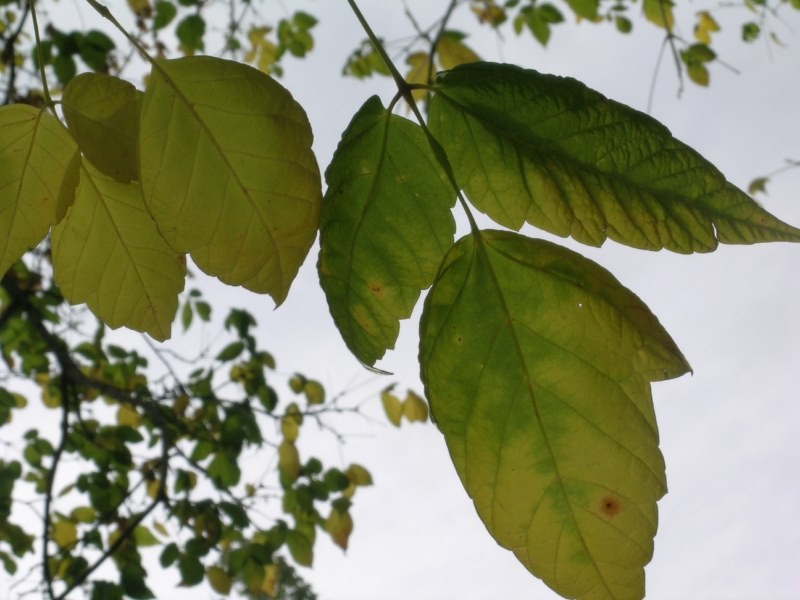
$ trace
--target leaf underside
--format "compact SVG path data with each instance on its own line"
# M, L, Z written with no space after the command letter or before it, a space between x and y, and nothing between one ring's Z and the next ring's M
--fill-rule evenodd
M178 304L178 295L184 287L185 260L169 247L158 232L144 205L140 187L136 182L125 184L103 174L88 162L84 162L75 202L64 219L52 231L52 256L55 280L67 300L74 304L85 302L96 316L111 327L124 326L147 333L157 340L168 340Z
M281 304L316 235L321 199L321 185L318 167L311 148L312 133L305 113L282 86L260 71L232 61L199 56L156 62L144 96L140 133L140 174L145 201L163 236L176 252L188 252L201 269L227 283L270 295Z
M80 156L74 141L53 115L26 105L18 104L0 107L0 211L0 275L4 274L23 254L42 240L51 226L62 219L73 200L78 181Z
M103 173L123 183L138 179L138 142L140 117L143 94L128 82L115 77L94 73L83 73L70 80L64 91L62 102L65 119L69 128L85 157Z
M321 285L326 294L330 310L346 344L358 359L372 366L397 340L400 320L410 316L422 289L429 287L447 250L452 246L455 226L451 211L455 196L442 170L437 164L422 130L419 126L386 110L374 96L357 113L346 131L326 173L328 188L324 199L321 220L321 247L318 267Z
M743 192L727 182L722 174L699 154L671 136L666 128L651 117L602 96L574 79L546 75L508 65L481 63L459 67L439 75L430 108L430 128L446 151L457 179L473 204L499 224L517 230L526 222L555 234L598 247L608 238L633 247L652 250L665 249L683 253L713 251L719 243L742 244L772 241L800 241L800 231L776 219Z
M645 305L603 268L573 252L556 245L509 232L489 231L462 238L448 255L427 298L421 324L420 360L423 380L434 418L444 435L459 476L489 531L502 546L512 550L525 566L563 596L578 598L641 598L644 593L644 566L651 558L657 523L656 501L667 491L649 382L679 376L690 369L677 347Z

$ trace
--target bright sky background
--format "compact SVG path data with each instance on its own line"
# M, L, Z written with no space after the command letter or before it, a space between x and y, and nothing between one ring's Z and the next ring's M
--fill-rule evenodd
M692 364L695 375L653 386L670 493L659 503L660 521L653 562L646 568L648 599L711 600L800 599L800 396L800 319L797 315L799 246L724 247L709 256L638 252L610 242L600 250L558 240L605 266L650 305ZM323 600L545 600L558 597L488 536L452 468L443 439L433 424L392 428L386 424L376 394L365 409L378 423L345 419L339 431L350 436L341 452L330 439L305 426L299 444L303 457L327 448L329 461L358 462L372 470L377 485L358 491L353 511L355 527L346 556L321 534L316 545L314 568L299 570ZM714 43L723 60L741 71L740 76L713 64L710 90L687 84L680 100L671 55L664 56L651 112L679 138L698 149L740 187L782 165L785 158L800 159L800 120L796 111L800 82L800 12L790 22L796 33L779 31L789 48L742 44L731 22ZM209 294L250 308L260 321L264 346L274 351L280 370L303 372L322 381L333 393L367 381L368 387L351 392L355 400L373 397L373 392L394 381L421 391L417 363L417 318L404 324L398 348L379 365L395 374L381 379L364 370L340 342L317 282L313 250L285 304L273 312L271 300L208 283ZM486 28L467 41L486 60L503 60L550 73L574 76L608 96L645 111L661 44L661 31L637 18L634 34L626 38L609 26L558 26L546 51L529 36L500 41ZM339 76L346 57L364 36L343 0L305 1L283 0L288 13L302 7L320 18L316 50L303 62L289 62L283 82L306 109L315 131L315 147L323 170L352 114L375 92L387 103L395 93L389 80L346 81ZM364 0L361 6L380 38L403 41L412 31L400 1ZM770 182L764 207L790 223L800 224L800 199L795 191L800 175L798 169ZM446 0L408 0L422 24L444 11ZM475 18L463 7L452 25L475 32ZM168 584L156 590L160 598L177 598ZM212 598L210 592L193 590L184 598ZM682 3L691 13L710 3ZM528 235L553 238L529 228Z
M653 386L671 492L660 503L660 523L654 559L647 569L648 598L663 600L800 599L800 409L800 322L796 310L800 287L796 277L800 248L785 244L756 247L724 247L706 256L634 251L610 242L600 250L563 242L604 265L650 305L687 356L696 374ZM349 440L344 453L374 469L376 487L359 493L355 510L356 526L346 558L325 542L317 545L314 569L304 573L324 600L416 599L420 600L545 599L557 597L488 536L456 476L435 426L371 430L368 436ZM723 60L741 70L740 76L714 65L710 90L687 84L680 100L671 55L664 56L651 112L679 138L698 149L739 186L800 156L800 119L795 111L800 84L800 40L787 31L788 49L741 43L736 20L714 42ZM634 36L621 36L610 27L566 26L556 28L546 51L529 37L500 42L486 29L468 41L487 60L506 60L545 72L574 76L608 96L645 111L661 43L660 30L637 21ZM338 74L354 39L363 37L343 2L308 3L322 21L316 32L318 50L301 66L287 69L286 84L306 108L316 132L320 162L325 165L351 115L370 94L378 93L386 103L394 89L377 81L343 83ZM267 340L274 336L281 363L312 364L323 381L346 381L359 367L339 342L330 321L319 309L323 301L310 260L284 306L264 321ZM400 3L371 0L361 6L379 36L387 40L403 40L411 30ZM416 385L417 321L405 323L398 348L382 364L401 384ZM795 191L800 172L791 172L771 182L764 207L785 220L800 224L800 200ZM410 2L414 12L439 14L447 2ZM475 31L473 16L463 9L453 25ZM692 13L710 3L681 4ZM800 20L794 14L790 25L800 32Z

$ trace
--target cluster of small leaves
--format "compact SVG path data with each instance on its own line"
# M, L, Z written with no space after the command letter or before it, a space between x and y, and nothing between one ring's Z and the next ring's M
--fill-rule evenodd
M46 32L48 37L32 48L32 61L37 70L41 63L52 68L58 82L62 85L66 85L78 72L86 70L78 67L77 58L91 71L97 73L106 73L113 72L118 68L115 52L116 46L113 40L105 33L99 30L62 32L53 26L49 26Z
M146 548L159 547L162 568L176 570L182 586L193 586L205 581L220 595L236 589L247 597L312 598L316 597L279 555L286 552L299 565L311 566L316 528L326 532L336 544L345 549L353 524L350 508L356 487L373 483L367 469L354 463L341 472L312 457L302 466L286 456L287 443L299 461L295 444L304 418L322 419L327 411L322 385L304 377L305 409L293 401L282 405L269 377L276 367L272 356L258 347L254 332L257 323L249 312L233 309L223 323L232 340L182 379L173 370L155 379L145 356L106 341L106 328L99 322L96 334L70 346L48 330L61 324L44 299L59 293L49 281L38 281L32 289L24 276L27 271L21 262L3 278L2 333L16 332L17 343L3 343L3 358L9 373L25 373L39 384L43 406L60 413L61 426L55 436L33 429L26 432L20 461L0 462L0 559L9 573L16 572L16 559L34 550L34 538L10 519L15 482L22 479L37 497L44 499L47 539L46 582L50 597L66 598L76 587L84 587L93 598L154 598L140 555ZM259 475L257 481L241 474L240 464L246 453L262 453L270 446L279 448L277 469ZM25 398L0 387L0 417L10 422L12 412L25 406ZM193 291L184 304L204 322L210 317L204 298ZM96 568L105 561L112 561L119 573L117 581L93 577ZM35 348L44 361L33 364L28 357ZM267 432L278 428L281 433L271 441ZM274 509L271 523L265 515L268 506Z

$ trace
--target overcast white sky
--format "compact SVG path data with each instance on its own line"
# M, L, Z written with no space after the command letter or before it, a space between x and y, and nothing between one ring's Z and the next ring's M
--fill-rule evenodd
M650 305L692 363L695 375L653 386L671 492L660 503L660 524L654 559L647 569L648 599L800 599L800 402L800 320L797 315L799 247L783 244L755 247L724 247L708 256L637 252L610 242L600 250L569 244L608 268ZM305 574L324 600L386 599L544 599L557 597L487 536L450 464L443 440L433 426L380 431L348 442L345 455L373 467L377 485L357 497L356 528L346 557L320 542L314 569ZM784 33L789 49L746 46L738 38L738 20L716 43L725 61L742 71L740 75L712 67L712 86L706 90L688 83L680 100L671 56L661 66L652 112L679 138L697 148L739 186L782 165L785 158L800 158L800 119L796 111L800 80L800 38ZM644 111L661 41L658 29L638 21L636 35L625 39L610 27L564 26L556 30L546 51L529 37L500 43L486 30L469 41L485 59L515 62L545 72L574 76L607 95ZM307 109L316 131L319 159L324 165L355 109L376 89L377 81L343 84L337 75L350 45L339 42L362 37L342 1L308 4L322 18L317 34L319 52L290 72L285 81ZM329 321L318 307L323 303L310 260L288 300L265 324L268 339L274 335L284 364L296 351L297 365L319 356L316 373L330 381L344 381L359 368L340 345ZM800 223L799 170L771 182L765 207L789 222ZM371 0L361 6L381 38L402 39L410 31L400 3ZM398 349L381 364L403 384L416 385L416 320L405 324ZM446 1L409 3L433 15L441 11ZM472 15L462 11L463 26L474 31ZM689 13L710 3L681 3ZM394 92L387 84L378 91L386 102ZM790 22L800 35L800 17Z
M694 367L695 375L653 386L671 492L660 503L660 524L653 561L647 568L648 599L711 600L800 599L800 434L800 322L797 311L800 246L723 247L711 255L683 256L635 251L610 242L601 250L561 241L608 268L652 307ZM341 432L353 434L342 451L342 463L360 462L372 470L377 486L357 493L354 511L355 529L346 555L320 535L313 569L300 569L323 600L439 600L548 599L558 597L525 570L512 554L497 546L481 524L452 467L442 438L433 425L394 428L357 421L345 421ZM712 87L706 91L688 83L680 100L671 57L664 58L652 112L679 138L697 148L739 186L800 156L800 119L796 111L800 82L800 17L790 21L798 34L781 33L790 47L744 46L730 27L715 45L741 75L712 66ZM247 305L259 318L264 345L274 351L282 371L302 370L335 391L368 380L374 390L393 381L421 390L417 375L417 318L405 323L397 350L379 365L396 374L384 381L363 370L339 340L317 282L314 255L310 256L285 304L274 312L270 299L207 285L238 305ZM622 37L610 27L564 26L557 28L546 51L528 36L501 43L486 29L468 41L486 59L511 61L545 72L575 76L606 95L644 110L661 42L660 31L638 19L634 36ZM346 81L339 76L346 56L364 36L344 1L283 1L288 12L303 7L320 17L316 49L304 62L288 64L284 83L307 110L314 129L319 160L323 170L353 113L374 92L387 102L395 93L388 80ZM364 0L361 6L379 36L389 41L405 38L411 31L399 1ZM771 182L765 208L789 222L800 224L799 169ZM424 24L446 6L445 0L408 1ZM474 19L465 8L453 24L475 31ZM301 453L314 450L310 426L301 436ZM706 6L709 2L682 3L689 12ZM383 421L377 397L368 411ZM160 598L174 598L170 585L158 590ZM204 598L212 595L195 590L185 597ZM332 458L339 452L328 438Z

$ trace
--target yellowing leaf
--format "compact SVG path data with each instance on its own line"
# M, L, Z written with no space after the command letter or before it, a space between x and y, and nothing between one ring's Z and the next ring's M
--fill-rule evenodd
M225 570L220 567L215 565L206 567L206 576L211 587L216 592L223 595L227 595L230 593L232 586L232 580Z
M432 72L431 67L430 58L428 54L423 52L416 52L409 55L406 61L410 68L405 78L408 83L415 84L428 84ZM417 102L422 101L428 94L427 90L421 89L416 89L412 91L412 95Z
M140 525L135 528L133 533L137 546L142 547L148 547L158 545L162 543L148 528L142 525Z
M435 421L444 435L455 467L483 522L500 545L510 549L525 566L565 598L641 598L644 594L644 565L651 559L657 522L656 501L666 492L666 482L649 382L678 376L690 370L684 357L647 307L602 267L560 246L509 232L489 231L461 239L449 254L426 301L421 324L420 356L422 377Z
M138 142L140 115L143 94L127 82L115 77L94 73L83 73L72 79L65 88L62 100L64 115L69 128L86 158L104 174L124 183L138 178Z
M599 247L608 238L634 247L655 250L663 248L682 253L713 251L719 242L745 244L767 241L800 241L800 231L776 219L741 191L727 183L722 173L696 152L672 137L665 127L647 115L610 100L573 79L549 76L507 65L480 63L465 65L439 75L436 92L430 104L430 128L447 153L456 176L471 202L498 223L517 230L526 222L553 233Z
M77 507L70 512L71 521L83 523L91 523L97 518L97 512L94 508L87 506L80 506L82 507Z
M409 422L425 422L428 418L428 407L424 399L412 391L408 391L406 398L403 402L402 408L403 414Z
M270 597L274 597L277 589L279 573L279 567L275 564L269 564L264 566L264 576L259 589Z
M410 316L422 290L430 286L445 252L452 245L455 227L450 209L455 201L455 195L436 161L421 128L413 123L386 110L376 96L366 102L355 116L344 134L326 174L328 184L321 221L321 246L318 270L333 318L348 348L365 364L373 365L397 339L401 320Z
M141 420L139 413L129 404L125 403L120 405L117 411L117 424L123 426L137 427Z
M345 474L351 482L357 486L369 486L373 484L372 476L368 470L362 466L354 463L349 466L345 471Z
M45 236L51 226L61 220L74 199L79 176L80 157L76 143L56 118L43 110L39 110L27 105L15 104L0 107L0 160L2 164L0 171L0 275L4 274L25 252L39 243Z
M140 175L146 203L163 237L177 252L189 252L199 268L227 283L270 295L280 305L316 236L321 198L321 184L317 164L311 148L312 134L306 115L289 93L269 76L244 64L200 55L155 63L144 97L140 131Z
M381 399L383 407L389 421L398 428L401 424L401 419L403 412L403 405L399 398L393 394L388 390L381 391Z
M324 388L319 381L313 380L307 380L303 387L303 391L309 404L322 404L325 400L325 392Z
M301 467L299 453L294 443L284 440L278 448L279 467L282 475L286 477L289 482L293 482L298 478Z
M52 526L51 539L57 544L60 549L71 550L77 541L77 528L74 522L63 519L57 519Z
M65 219L53 229L52 252L55 279L66 299L73 304L85 302L96 315L112 328L123 326L146 332L159 341L169 338L173 319L178 307L178 296L184 285L184 259L169 248L156 229L144 205L140 188L135 182L123 184L101 173L91 164L84 162L76 201Z
M346 550L348 546L349 537L353 529L353 522L349 512L341 512L337 509L333 508L325 522L324 527L331 537L335 544L344 550Z
M292 403L288 406L284 415L281 420L281 432L286 441L291 442L296 441L299 435L299 428L302 424L303 420L303 416L296 403Z
M481 59L474 51L461 41L463 36L459 35L454 35L450 32L445 32L440 39L436 48L437 55L442 68L447 69L451 69L459 65L478 61Z

